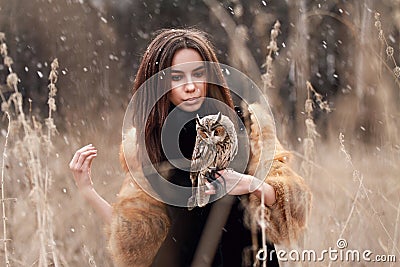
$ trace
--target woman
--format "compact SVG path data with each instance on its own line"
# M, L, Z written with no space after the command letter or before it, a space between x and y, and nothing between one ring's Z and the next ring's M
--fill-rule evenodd
M218 63L214 50L203 32L196 30L165 30L160 32L150 44L143 56L134 84L134 108L133 129L126 136L122 146L121 161L126 177L116 203L111 205L95 192L90 174L91 163L98 153L93 145L85 146L76 152L70 164L77 186L84 197L104 220L108 228L109 248L116 266L249 266L267 260L269 266L279 266L275 253L257 253L265 238L259 227L261 201L265 204L263 217L269 252L273 251L273 243L288 243L297 239L305 226L310 206L311 193L301 177L295 174L287 164L288 155L277 142L277 151L272 161L272 167L267 177L257 177L263 182L255 189L251 189L257 164L268 161L259 157L260 144L259 139L275 140L270 120L256 120L249 114L243 120L248 129L251 148L249 164L243 172L222 170L218 173L224 178L229 195L202 208L196 208L190 211L186 208L163 203L171 194L164 191L159 175L173 184L190 187L189 170L168 163L173 159L191 158L196 136L195 115L203 116L221 111L225 114L232 114L234 107L230 92L224 81L221 70L214 65L206 66L204 62ZM174 125L169 128L181 130L171 132L177 136L177 143L169 142L173 139L168 133L166 142L162 142L164 125ZM217 184L212 183L206 193L215 197ZM160 73L165 76L153 76ZM160 88L166 92L160 94ZM234 116L228 115L236 122ZM254 106L253 110L262 107Z

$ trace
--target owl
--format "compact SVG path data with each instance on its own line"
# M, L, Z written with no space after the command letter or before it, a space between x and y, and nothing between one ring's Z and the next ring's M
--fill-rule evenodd
M191 162L190 177L192 184L192 195L188 201L188 209L190 210L197 206L202 207L208 203L210 196L205 193L206 188L206 179L210 182L216 180L216 176L220 170L227 168L229 164L233 159L237 153L238 149L238 140L235 128L233 123L227 116L223 115L220 112L216 115L209 115L200 119L198 114L196 120L196 129L197 133L196 140Z

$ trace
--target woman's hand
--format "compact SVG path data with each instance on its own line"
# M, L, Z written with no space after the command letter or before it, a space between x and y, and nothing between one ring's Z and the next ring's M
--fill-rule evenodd
M69 164L70 169L72 170L76 185L81 190L92 189L93 185L91 177L91 167L93 159L97 157L97 150L91 143L77 150Z
M90 144L77 150L69 164L70 169L72 170L73 174L76 184L82 195L95 210L101 216L105 223L110 224L112 216L112 209L111 205L98 194L93 187L93 183L91 177L91 167L93 159L97 157L97 149L91 144Z
M264 182L262 182L258 179L250 175L240 173L230 169L220 170L219 173L222 177L217 178L222 185L224 183L223 179L225 179L226 187L229 195L242 195L246 194L253 193L259 198L261 198L263 192L265 204L269 206L273 205L276 201L275 192L274 188L270 185ZM206 192L208 194L214 194L216 193L215 189L211 183L206 183L209 188ZM255 189L254 185L258 185Z

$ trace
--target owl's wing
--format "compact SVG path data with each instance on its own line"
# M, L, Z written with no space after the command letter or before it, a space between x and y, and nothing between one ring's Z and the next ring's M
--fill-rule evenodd
M196 140L196 144L192 155L191 168L191 172L198 172L207 168L211 166L213 163L215 159L216 155L216 147L217 146L208 144L203 140L199 137L197 137Z
M195 147L192 155L191 168L191 172L190 177L192 181L192 195L188 201L188 206L189 210L193 209L197 205L201 207L205 206L208 202L210 196L205 193L206 187L205 183L204 170L212 165L215 159L216 155L216 147L212 145L207 144L201 137L197 137Z
M231 149L230 157L229 161L232 161L235 156L237 155L238 151L238 141L237 137L232 140Z

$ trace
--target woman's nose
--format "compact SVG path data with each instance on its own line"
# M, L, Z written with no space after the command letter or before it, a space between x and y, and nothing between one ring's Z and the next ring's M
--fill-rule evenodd
M187 92L191 92L195 90L195 86L192 80L190 78L187 83L185 85L185 89Z

